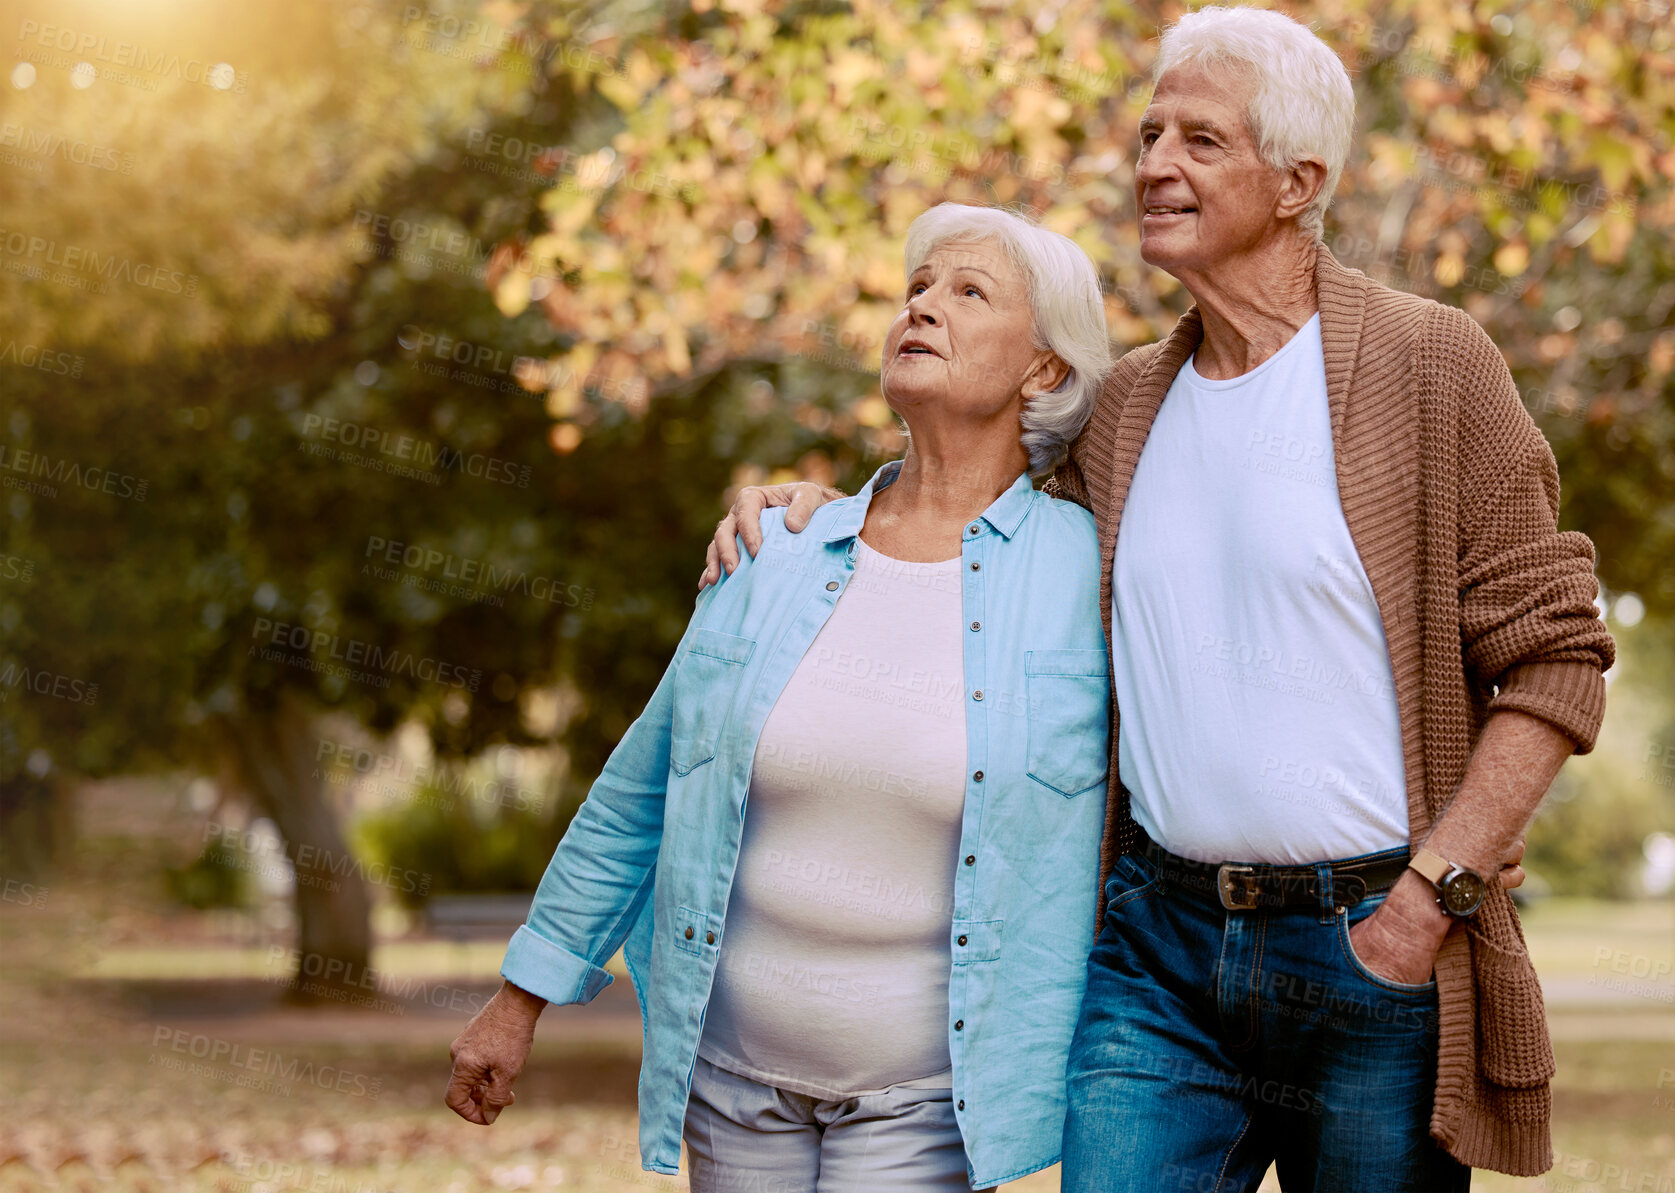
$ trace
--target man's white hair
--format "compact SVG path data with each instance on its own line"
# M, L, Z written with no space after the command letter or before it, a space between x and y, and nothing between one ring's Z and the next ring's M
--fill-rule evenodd
M1247 111L1248 126L1265 163L1286 171L1311 156L1325 161L1327 178L1314 204L1299 217L1299 227L1318 236L1350 149L1354 120L1354 92L1349 76L1339 57L1307 27L1281 12L1249 7L1208 6L1183 16L1164 32L1152 73L1155 81L1177 66L1197 64L1207 69L1228 69L1254 87Z
M1033 347L1051 351L1069 367L1064 381L1054 390L1025 395L1021 438L1033 476L1055 469L1066 458L1070 443L1081 433L1091 415L1103 381L1113 362L1097 270L1086 252L1067 237L1039 226L1024 216L998 208L944 202L920 215L907 230L904 265L909 278L937 246L958 242L997 242L1025 279L1033 323Z

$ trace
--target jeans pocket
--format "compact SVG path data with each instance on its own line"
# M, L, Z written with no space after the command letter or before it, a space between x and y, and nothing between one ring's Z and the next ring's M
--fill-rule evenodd
M1387 993L1417 997L1428 997L1434 995L1436 988L1434 977L1424 983L1412 984L1398 982L1378 974L1367 967L1354 951L1350 935L1352 917L1347 913L1337 916L1337 933L1342 954L1348 964L1356 974L1370 984Z
M1133 901L1150 893L1157 887L1160 877L1154 866L1142 854L1130 853L1117 857L1105 886L1106 912L1110 913Z

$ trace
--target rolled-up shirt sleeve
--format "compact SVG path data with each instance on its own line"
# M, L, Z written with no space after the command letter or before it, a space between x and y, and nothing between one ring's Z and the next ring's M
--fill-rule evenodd
M1576 742L1578 754L1592 750L1603 718L1605 695L1603 673L1614 661L1614 645L1595 604L1594 545L1583 533L1558 531L1559 477L1553 454L1541 432L1523 408L1503 359L1482 329L1472 322L1460 376L1482 388L1466 398L1468 412L1461 429L1461 454L1459 595L1461 644L1466 671L1481 689L1499 688L1488 700L1489 711L1517 710L1547 722Z
M510 940L500 973L510 983L555 1004L586 1003L614 980L602 966L621 946L650 896L662 839L671 749L675 673L681 654L717 585L698 598L698 610L648 704L618 744L572 820L540 882L528 918Z

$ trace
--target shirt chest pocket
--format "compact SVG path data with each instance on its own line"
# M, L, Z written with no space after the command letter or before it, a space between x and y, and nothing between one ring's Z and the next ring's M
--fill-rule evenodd
M1109 763L1109 668L1104 650L1059 649L1026 653L1026 679L1028 700L1026 761L1029 777L1067 798L1079 795L1105 782Z
M756 646L753 640L712 630L695 629L677 666L672 720L671 763L676 773L683 776L712 759L717 752L721 734L735 702L739 685Z

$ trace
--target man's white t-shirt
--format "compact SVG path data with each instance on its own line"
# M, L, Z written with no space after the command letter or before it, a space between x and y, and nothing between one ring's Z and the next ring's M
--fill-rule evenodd
M1136 822L1164 848L1191 859L1295 864L1350 857L1409 844L1400 725L1382 619L1343 514L1337 487L1318 313L1282 349L1254 370L1231 380L1202 379L1189 358L1171 385L1142 451L1122 515L1113 571L1113 668L1120 719L1119 768Z

